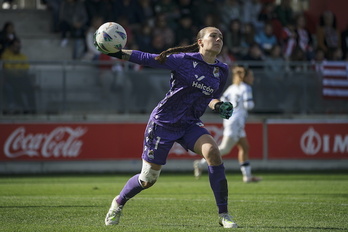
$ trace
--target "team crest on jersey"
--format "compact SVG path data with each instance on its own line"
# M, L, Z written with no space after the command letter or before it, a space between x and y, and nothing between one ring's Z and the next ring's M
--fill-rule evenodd
M219 67L214 67L213 74L215 77L219 77Z
M204 124L202 122L199 122L195 124L200 127L204 127Z
M195 69L198 64L198 62L194 61L193 62L193 66Z

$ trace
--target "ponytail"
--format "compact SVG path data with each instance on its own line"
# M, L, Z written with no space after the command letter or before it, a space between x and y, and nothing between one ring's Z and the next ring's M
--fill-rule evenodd
M156 57L155 56L155 60L159 61L162 65L166 60L167 56L173 54L184 52L195 52L199 50L198 44L197 42L195 43L190 45L184 46L180 46L172 48L170 48L162 52Z

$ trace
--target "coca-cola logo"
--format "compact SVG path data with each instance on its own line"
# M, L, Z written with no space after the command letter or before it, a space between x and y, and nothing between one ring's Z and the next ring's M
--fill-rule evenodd
M80 154L83 143L79 138L87 132L87 128L78 127L74 129L70 127L66 126L58 127L48 133L27 133L25 127L20 127L13 131L7 139L4 145L4 152L6 157L11 158L16 158L22 156L36 157L51 158L60 158L58 157L72 158L76 157Z

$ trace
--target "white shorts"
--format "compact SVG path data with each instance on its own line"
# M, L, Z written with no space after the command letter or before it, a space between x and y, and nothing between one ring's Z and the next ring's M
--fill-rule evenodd
M240 138L245 137L246 137L245 126L245 119L241 117L235 117L237 118L232 118L228 120L225 120L223 121L224 129L223 135L226 136L234 138L235 141L238 141Z

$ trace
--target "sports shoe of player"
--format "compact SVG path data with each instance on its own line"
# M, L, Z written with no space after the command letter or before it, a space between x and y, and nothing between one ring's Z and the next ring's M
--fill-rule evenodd
M117 200L119 196L116 196L113 200L110 208L106 216L105 221L105 225L116 225L119 223L120 219L120 217L122 214L123 205L119 205L116 200Z
M232 220L232 216L231 216L227 213L221 213L223 214L219 214L219 224L225 228L236 228L239 226Z
M262 178L253 176L249 177L245 176L243 176L243 182L246 183L254 183L258 182L262 180Z
M201 160L195 160L193 163L194 171L194 175L196 179L199 179L201 177L202 173L202 167Z

